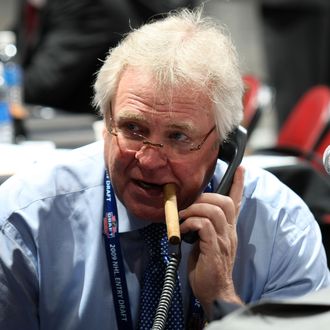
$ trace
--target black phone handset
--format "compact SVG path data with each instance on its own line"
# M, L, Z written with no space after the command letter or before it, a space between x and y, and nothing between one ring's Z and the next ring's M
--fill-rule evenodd
M224 175L219 185L216 190L217 193L224 194L228 194L232 183L234 174L242 159L244 154L247 138L247 131L242 127L240 126L236 128L220 146L218 158L226 162L228 166ZM169 263L166 268L166 272L162 291L155 317L153 323L152 330L164 330L167 316L176 284L176 276L181 257L181 249L180 244L169 244L169 252L170 258ZM195 242L198 238L197 232L190 232L185 234L181 235L182 240L189 243Z
M247 132L245 128L239 125L235 130L231 132L227 139L223 142L219 149L218 158L226 162L228 165L227 169L219 185L216 190L217 193L225 195L228 195L232 184L234 175L237 168L240 164L244 155L247 139Z
M222 160L228 164L226 171L220 183L215 191L220 194L224 195L228 195L232 184L234 175L237 168L240 164L244 155L247 139L247 132L245 128L241 126L239 126L232 131L224 142L220 145L219 150L218 158ZM198 238L198 232L189 232L181 235L183 241L193 244Z

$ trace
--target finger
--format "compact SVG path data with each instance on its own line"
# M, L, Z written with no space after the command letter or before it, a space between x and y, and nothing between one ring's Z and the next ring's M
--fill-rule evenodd
M186 219L180 227L183 233L190 231L198 231L205 228L206 222L208 227L210 224L216 232L221 235L226 233L228 224L226 217L222 209L217 206L206 204L195 204L190 208L189 212L183 212L179 215Z
M236 171L234 176L233 183L231 187L229 195L231 199L232 199L235 206L236 218L238 214L240 209L242 198L244 187L244 176L245 170L243 166L239 166Z
M211 222L210 219L201 217L190 217L180 225L180 229L181 229L183 235L188 232L195 232L198 234L198 238L202 239L202 240L210 242L216 240L216 238L218 234L215 230L214 226Z
M191 205L180 213L183 218L187 218L189 216L194 216L209 217L213 221L217 221L217 219L222 218L224 213L225 218L228 223L232 223L231 218L236 217L236 207L230 197L222 195L215 193L204 193L196 199L195 203Z

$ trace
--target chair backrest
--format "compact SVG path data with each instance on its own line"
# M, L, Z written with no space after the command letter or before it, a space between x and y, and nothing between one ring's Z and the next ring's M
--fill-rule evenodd
M284 124L280 130L276 146L277 148L291 150L302 155L303 157L307 157L315 151L316 145L319 140L320 135L323 133L329 122L330 100L330 88L326 86L320 85L312 88L305 93L295 106Z
M316 150L315 148L315 152L322 160L323 156L323 155L326 149L330 144L330 125L328 125L327 130L327 131L324 135L320 140L319 145L318 143Z

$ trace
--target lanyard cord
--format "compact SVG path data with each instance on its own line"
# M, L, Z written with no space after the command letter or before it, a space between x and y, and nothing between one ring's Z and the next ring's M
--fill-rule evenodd
M115 195L113 191L109 176L106 170L104 181L105 188L104 201L103 235L105 243L105 248L107 257L110 279L113 295L113 301L115 309L118 329L126 330L133 330L128 291L120 243L118 228L118 213L116 203Z

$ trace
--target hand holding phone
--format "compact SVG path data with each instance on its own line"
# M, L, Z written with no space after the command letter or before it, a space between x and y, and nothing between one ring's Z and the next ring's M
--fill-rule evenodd
M247 133L246 129L241 126L238 126L219 147L219 151L218 158L226 162L228 166L224 175L219 185L216 189L216 193L228 195L232 184L234 175L237 168L240 164L244 155L247 139ZM182 239L183 240L188 243L193 244L199 237L197 232L192 231L181 235ZM181 223L185 220L183 219L179 222Z

